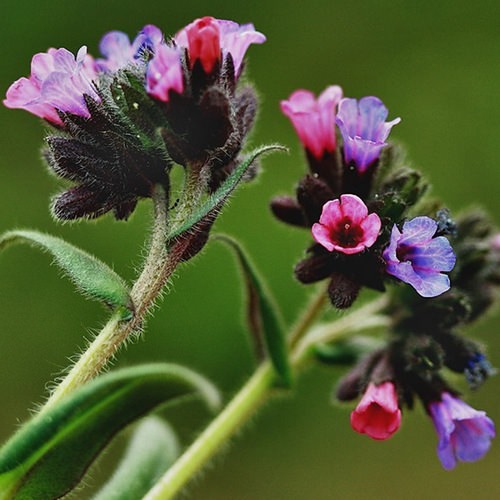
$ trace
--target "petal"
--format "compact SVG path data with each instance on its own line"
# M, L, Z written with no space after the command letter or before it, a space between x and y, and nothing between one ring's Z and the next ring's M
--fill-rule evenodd
M329 229L324 225L320 223L314 223L311 230L314 240L331 252L335 249L335 245L333 243L331 239L331 233Z
M290 118L296 113L309 113L317 108L316 101L315 97L313 93L308 90L300 89L291 94L288 100L281 100L281 108L283 113Z
M376 213L371 213L362 221L361 221L360 225L363 230L364 234L363 244L368 248L372 246L378 238L381 227L381 221L379 217Z
M390 264L395 264L400 263L396 253L397 247L398 242L401 237L401 233L398 228L396 224L394 224L391 234L389 246L384 250L383 254L383 258L387 264L392 263Z
M425 247L413 247L407 254L407 258L412 261L413 266L417 273L424 272L428 272L451 271L455 265L456 257L450 244L447 238L443 236L432 239L432 240L427 243Z
M340 130L345 141L348 136L354 138L357 134L358 112L358 105L356 99L350 98L343 98L338 105L338 110L336 120L336 122Z
M462 420L457 422L455 434L456 438L456 447L455 452L458 459L462 461L471 462L481 459L487 452L491 445L491 439L495 436L494 425L491 419L488 418L484 412L479 412L483 414L471 419Z
M402 236L399 241L399 244L410 246L415 245L424 244L432 238L437 230L437 222L426 216L420 216L404 223L402 232Z
M341 204L341 210L343 214L351 219L352 223L357 225L361 223L368 215L368 211L367 207L362 200L358 196L351 194L345 194L340 196Z
M388 115L388 110L380 99L374 96L367 96L359 100L359 124L357 128L357 135L366 140L370 140L376 142L384 142L386 137L382 137L382 127Z
M337 223L343 216L343 211L341 207L339 199L327 201L323 207L319 222L323 225L329 228L334 227Z

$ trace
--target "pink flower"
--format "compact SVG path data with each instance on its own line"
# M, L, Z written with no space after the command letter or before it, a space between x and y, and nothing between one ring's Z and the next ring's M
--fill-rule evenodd
M33 56L31 64L31 74L29 78L21 78L12 84L7 91L6 98L3 102L6 107L24 109L57 125L63 124L56 110L58 110L89 118L90 114L85 103L84 95L88 95L97 101L101 101L92 82L96 77L93 59L87 55L86 47L81 47L76 57L70 52L64 48L58 49L51 48L45 53L39 53Z
M261 33L256 31L252 23L240 25L233 21L216 19L208 16L194 21L178 32L174 39L176 46L187 48L191 66L199 59L205 73L210 73L214 67L230 54L233 61L236 79L241 71L243 60L248 47L253 43L260 44L266 42L266 37Z
M356 408L351 414L350 422L352 427L357 433L366 434L370 437L377 440L384 440L389 438L399 429L401 422L401 411L398 406L398 400L394 384L388 381L378 385L370 383L360 402Z
M313 93L307 90L298 90L291 94L290 99L281 101L281 110L291 121L304 147L317 159L321 159L325 153L331 153L336 149L335 123L337 106L342 98L342 89L338 86L331 86L326 88L320 96L316 99Z
M365 204L357 195L345 194L338 199L328 201L323 207L319 222L312 225L313 238L330 252L337 251L348 255L359 253L373 245L377 239L381 228L381 221L378 215L374 213L368 214L368 210Z
M220 31L216 20L212 17L207 16L196 20L185 28L187 37L189 58L191 67L199 60L204 70L207 74L212 72L215 65L220 62L221 55L220 38Z
M165 102L169 102L169 91L172 90L182 95L184 88L183 72L179 49L171 47L165 44L157 45L154 56L148 65L146 77L146 89L149 94L158 99Z

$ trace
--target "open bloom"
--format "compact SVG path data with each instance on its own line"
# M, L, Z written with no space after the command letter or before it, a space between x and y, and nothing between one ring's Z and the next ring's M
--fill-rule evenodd
M162 42L163 38L161 30L153 25L146 25L131 43L128 35L120 31L112 31L103 36L98 47L105 59L96 59L96 67L101 71L112 72L125 67L130 64L137 63L144 51L147 50L154 52L156 47Z
M315 157L320 160L325 153L332 153L336 147L335 124L336 108L342 97L342 89L338 86L328 86L317 99L311 91L301 89L292 93L288 100L281 101L281 110L291 121L304 147Z
M164 44L160 44L156 48L154 56L148 65L146 77L146 89L149 94L164 102L169 102L169 92L172 90L180 94L184 91L183 71L179 49Z
M357 195L345 194L338 199L328 201L323 207L319 222L312 225L312 233L315 240L330 252L337 251L346 254L356 254L373 245L378 237L382 222L376 213L368 214L368 210L365 204Z
M351 414L351 426L357 433L366 434L370 437L377 440L384 440L389 438L399 429L401 422L401 411L398 405L398 400L394 384L390 380L379 385L370 383L360 402L356 408Z
M52 48L46 53L39 53L33 56L31 64L31 74L29 78L21 78L12 84L7 91L6 98L3 102L6 107L24 109L57 125L63 124L56 110L89 118L90 114L85 101L84 94L96 100L101 101L92 82L96 77L93 61L87 54L85 45L78 52L76 57L70 52L64 48L56 49Z
M364 172L378 160L379 156L392 127L401 121L399 117L389 122L384 122L388 115L388 110L379 98L372 96L361 98L358 104L357 99L347 98L340 101L336 122L341 132L343 138L344 158L346 163L353 162L360 173Z
M255 31L253 24L240 25L233 21L217 19L208 16L195 20L177 33L174 39L176 45L183 48L187 48L191 66L199 60L205 72L210 73L218 62L219 63L230 53L234 64L235 78L239 76L245 54L249 46L254 43L259 44L266 42L266 38L262 33Z
M423 297L435 297L447 291L450 287L449 277L442 272L450 272L455 265L456 257L448 240L443 236L433 237L438 227L437 222L427 216L420 216L404 223L401 232L395 224L392 230L390 243L383 253L383 257L386 262L386 272L414 287L417 292Z
M477 461L485 455L491 445L491 440L495 435L495 427L493 421L486 416L485 412L476 410L457 398L445 392L441 396L441 400L429 403L429 411L438 435L439 440L437 448L437 454L444 468L448 470L452 469L456 466L457 460L467 462Z

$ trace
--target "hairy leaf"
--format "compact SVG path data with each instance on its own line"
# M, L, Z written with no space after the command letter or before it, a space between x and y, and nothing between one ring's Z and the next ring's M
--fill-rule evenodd
M89 466L114 435L128 424L149 412L160 404L177 402L189 396L200 396L212 410L219 406L219 397L215 387L204 378L189 369L174 364L153 364L119 370L98 378L73 393L59 405L40 413L22 427L0 450L0 499L26 500L36 498L52 499L61 497L76 486Z
M175 228L167 237L167 244L170 244L177 240L186 233L193 234L196 230L198 225L205 225L215 219L218 213L231 194L240 182L247 171L256 159L263 154L275 151L286 151L285 147L277 145L270 145L261 147L250 153L244 161L240 163L215 192L189 217L179 226Z
M123 309L123 319L130 319L133 313L133 305L129 294L129 290L123 279L108 266L97 258L59 238L31 230L16 230L5 233L0 239L0 250L10 245L18 243L27 243L40 248L52 254L56 263L75 284L77 288L85 294L104 303L109 306Z
M93 498L93 500L135 500L144 496L168 468L172 465L179 455L180 449L176 435L167 423L156 417L146 417L138 426L134 433L124 456L118 467L111 478Z
M234 251L243 274L247 292L247 317L250 330L259 350L259 345L262 339L275 369L285 384L290 386L291 380L291 372L280 313L274 299L248 257L238 242L231 238L223 235L217 235L217 239L225 243Z

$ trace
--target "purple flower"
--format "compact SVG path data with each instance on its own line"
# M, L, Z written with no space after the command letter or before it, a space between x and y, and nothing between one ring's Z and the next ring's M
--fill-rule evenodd
M481 459L490 448L491 440L495 435L495 427L493 421L487 417L485 412L476 410L448 393L444 392L441 396L441 400L430 403L428 408L439 438L437 449L438 456L444 468L451 471L456 465L457 460L465 462L472 462Z
M388 115L388 110L379 98L371 96L360 99L359 104L356 99L346 98L340 101L336 122L343 136L344 158L346 163L353 162L360 173L364 172L374 163L378 160L382 148L386 145L385 141L389 134L392 127L401 121L399 117L390 122L384 122Z
M349 255L359 253L372 246L378 237L382 222L376 213L368 214L368 209L362 200L354 194L344 194L338 199L329 201L324 205L319 222L312 225L312 233L315 240L330 252L337 251Z
M342 97L342 89L338 86L331 86L326 88L323 92L317 99L311 91L301 89L292 93L288 100L281 101L281 110L291 121L304 147L317 159L321 159L325 153L332 153L336 148L335 124L336 108Z
M46 53L39 53L33 56L31 64L31 74L29 78L22 78L13 83L8 89L4 105L10 108L18 108L26 110L57 125L63 124L56 110L89 118L90 114L83 95L87 95L97 101L101 101L92 82L96 77L93 59L87 54L85 45L78 51L76 60L74 55L64 48L56 49L52 48Z
M163 35L160 29L153 25L146 25L139 33L131 44L128 35L120 31L112 31L106 34L101 40L99 48L105 59L96 59L97 70L105 72L113 72L123 68L130 64L136 64L145 50L149 50L153 53L157 47L163 40Z
M266 38L262 33L255 31L253 24L240 25L233 21L216 19L208 16L203 18L197 19L178 32L174 38L175 45L188 49L189 57L192 65L199 59L205 71L209 73L221 57L220 52L221 50L223 60L229 53L234 61L235 78L239 77L245 53L252 43L260 44L265 42Z
M164 44L157 46L154 56L148 65L146 77L146 91L152 96L162 101L169 102L169 92L172 90L180 94L184 91L183 71L182 67L180 49Z
M383 257L386 263L386 272L411 285L423 297L435 297L447 291L450 287L450 281L447 275L442 273L451 271L455 265L456 257L448 240L443 236L433 238L438 226L436 221L426 216L421 216L404 223L402 233L394 224L389 245L383 252Z

